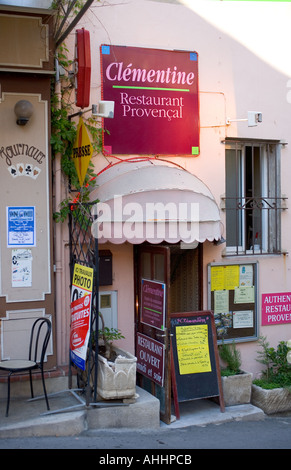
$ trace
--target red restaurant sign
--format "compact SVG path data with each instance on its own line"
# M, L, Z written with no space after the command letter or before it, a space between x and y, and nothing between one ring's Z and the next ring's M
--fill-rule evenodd
M163 386L164 378L164 345L153 339L149 337L138 332L137 335L137 345L136 349L137 363L137 371L161 386Z
M165 284L160 282L142 279L141 294L141 322L156 328L159 329L164 330L165 324Z
M275 325L282 324L291 323L291 292L284 292L286 293L266 294L262 294L262 325Z
M103 147L104 154L133 154L188 155L197 156L199 152L199 113L198 90L198 56L196 52L182 51L172 51L133 47L101 45L101 63L103 80L102 87L102 100L115 101L115 110L114 119L106 120Z

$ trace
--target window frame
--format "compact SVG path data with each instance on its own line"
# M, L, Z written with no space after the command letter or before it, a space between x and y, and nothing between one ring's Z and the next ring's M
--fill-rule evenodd
M285 208L281 194L280 141L252 139L234 139L228 138L224 141L225 145L225 192L223 208L226 214L226 243L229 237L234 243L226 246L226 256L267 255L281 254L281 211ZM234 152L234 157L228 156L237 160L230 171L235 171L235 195L228 190L227 169L227 153L230 150ZM246 187L247 177L246 170L247 148L251 149L248 158L250 158L251 168L249 179L252 185L251 192L247 194ZM254 167L255 161L259 164L259 182L260 188L258 193L256 186ZM231 211L235 211L232 220L236 224L230 238L228 232L231 218ZM254 233L257 226L261 229L256 231L260 236L259 244ZM255 160L255 152L259 147L259 160ZM247 241L247 227L249 241L251 236L252 243ZM259 216L255 224L255 215ZM247 223L247 214L249 214L249 222Z

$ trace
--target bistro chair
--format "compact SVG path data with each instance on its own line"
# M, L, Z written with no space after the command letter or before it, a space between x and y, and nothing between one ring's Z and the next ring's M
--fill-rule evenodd
M37 319L32 326L30 338L28 360L24 359L13 359L0 361L0 369L9 372L8 377L8 388L6 412L6 417L8 416L10 400L10 378L13 374L26 371L29 371L30 379L30 383L31 397L34 398L32 380L32 370L40 368L43 387L47 408L49 410L49 404L46 390L44 377L43 364L52 329L51 323L49 319L43 317Z

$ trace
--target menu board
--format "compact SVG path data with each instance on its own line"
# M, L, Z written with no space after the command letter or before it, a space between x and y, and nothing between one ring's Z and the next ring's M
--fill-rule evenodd
M192 325L176 326L176 340L178 359L179 371L180 375L207 372L211 372L211 367L209 350L208 339L208 327L207 323L202 325Z
M214 397L219 398L221 411L224 411L218 355L213 314L209 311L199 311L201 312L171 313L171 340L173 365L172 370L172 379L174 398L176 395L175 407L177 407L178 402L189 401L196 399Z
M217 337L218 341L231 341L236 340L245 341L257 339L257 263L225 264L213 264L208 265L208 307L213 311Z

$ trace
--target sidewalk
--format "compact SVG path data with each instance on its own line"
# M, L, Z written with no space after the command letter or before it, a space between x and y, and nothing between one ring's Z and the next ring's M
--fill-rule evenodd
M30 437L37 436L75 436L91 429L114 429L118 428L137 429L182 428L194 425L203 426L213 423L219 424L227 421L254 420L262 420L265 416L262 410L250 404L226 407L225 412L221 413L219 405L209 400L197 400L180 404L180 420L174 420L169 426L159 420L159 400L137 386L138 397L135 403L122 404L118 403L105 408L93 406L87 407L79 402L69 390L49 397L50 409L58 412L51 414L47 414L45 400L27 401L23 398L11 399L9 417L5 418L6 400L0 399L0 438ZM67 407L68 411L59 412Z

